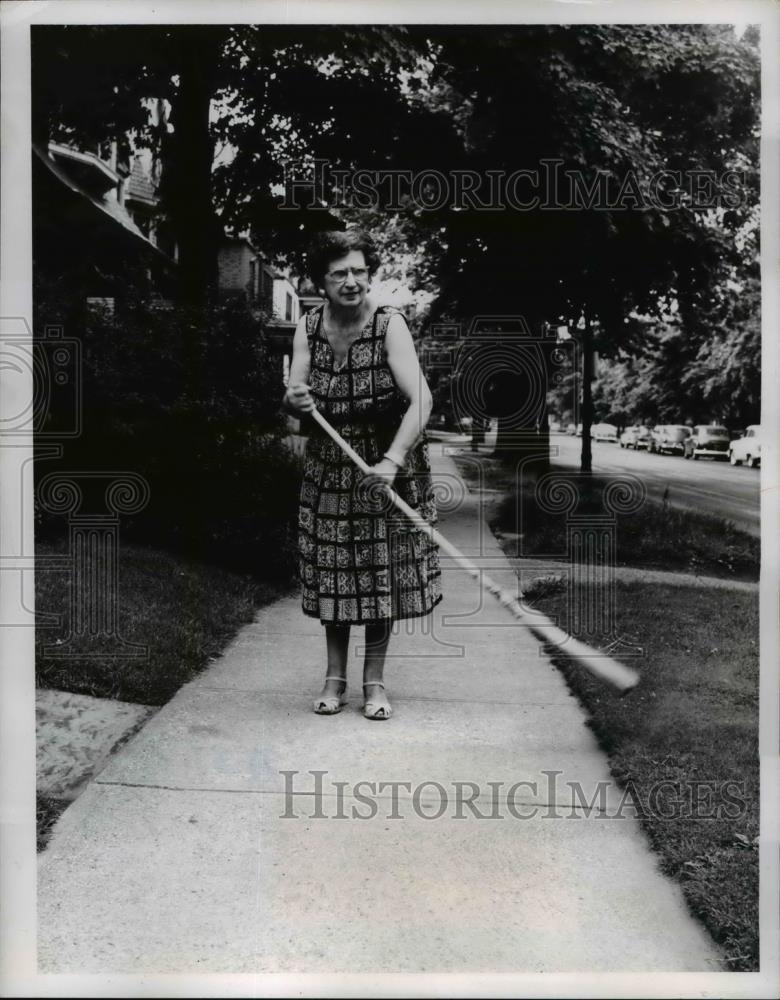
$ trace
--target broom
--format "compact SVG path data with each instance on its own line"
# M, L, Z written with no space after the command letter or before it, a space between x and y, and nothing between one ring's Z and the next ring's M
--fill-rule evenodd
M552 621L536 611L531 615L508 590L502 588L434 528L388 486L389 498L396 508L403 512L416 527L423 531L447 554L518 620L528 627L533 634L545 643L555 648L594 676L612 685L622 694L626 694L638 684L639 676L636 671L571 636L557 626ZM309 414L365 475L371 469L361 457L315 408Z

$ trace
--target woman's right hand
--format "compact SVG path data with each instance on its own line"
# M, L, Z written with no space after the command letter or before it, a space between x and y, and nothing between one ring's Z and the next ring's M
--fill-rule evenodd
M308 385L301 383L290 384L285 394L284 401L289 408L300 413L311 413L315 408L315 404L310 392Z

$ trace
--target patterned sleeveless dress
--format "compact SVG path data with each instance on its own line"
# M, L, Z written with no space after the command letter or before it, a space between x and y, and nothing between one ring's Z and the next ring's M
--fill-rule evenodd
M310 417L302 418L301 432L308 433L299 510L299 570L304 614L319 618L323 625L368 624L427 615L442 598L438 547L387 500L382 491L368 491L363 484L364 475ZM378 462L392 442L408 403L397 387L385 355L385 335L393 309L383 306L374 311L340 367L336 365L334 352L322 329L323 305L306 314L306 327L311 359L309 386L317 408L370 466ZM436 524L437 514L431 480L428 446L424 431L395 478L393 489L430 524Z

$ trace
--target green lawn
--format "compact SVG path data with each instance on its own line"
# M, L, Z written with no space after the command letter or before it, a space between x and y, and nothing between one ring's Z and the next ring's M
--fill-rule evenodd
M609 752L612 772L644 807L643 823L666 871L680 882L687 901L722 946L730 969L754 972L758 967L758 873L759 793L758 724L758 594L711 588L669 588L660 584L618 583L616 588L617 632L623 642L643 649L642 657L629 661L641 672L641 685L623 699L562 656L555 661L590 714L590 724L602 747ZM567 630L567 593L543 595L531 602ZM590 644L603 649L615 636L581 636ZM695 793L701 801L697 808L690 799ZM696 790L694 782L707 782Z
M618 516L615 544L617 565L664 569L748 580L758 580L760 557L760 540L740 531L732 524L723 520L647 499L638 511ZM485 487L505 493L494 505L491 523L493 529L516 536L505 540L504 548L508 555L566 559L567 555L566 516L542 509L535 499L533 483L526 483L518 491L513 463L488 456L453 456L460 473L471 487ZM574 483L578 499L576 513L603 513L602 492L609 479L594 476L587 485L562 471L559 476Z
M70 588L69 572L62 570L44 570L36 573L36 609L39 620L44 613L60 615L61 627L36 627L36 686L150 705L162 705L221 652L242 625L252 620L255 609L287 592L277 585L193 561L147 546L122 544L119 556L117 614L121 638L148 648L148 657L111 659L101 655L107 648L103 640L83 641L64 658L43 654L43 647L66 639L69 616ZM40 543L36 549L38 556L67 554L67 541ZM98 654L93 660L83 657L86 652Z

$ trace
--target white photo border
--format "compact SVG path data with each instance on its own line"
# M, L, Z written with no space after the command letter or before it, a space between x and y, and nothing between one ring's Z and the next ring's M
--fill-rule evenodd
M780 440L780 100L780 7L771 0L719 0L671 2L520 0L486 0L476 8L459 0L373 0L369 3L326 0L111 0L62 0L58 3L4 0L0 6L2 57L2 183L0 187L0 323L32 319L30 98L30 27L35 24L271 23L302 24L367 23L410 23L508 24L513 23L743 23L760 25L762 54L761 230L762 290L762 422L773 433L762 455L761 673L760 732L761 778L761 971L757 973L652 974L310 975L40 975L36 970L35 739L34 638L30 627L0 629L0 790L0 885L3 893L0 920L0 989L5 996L309 996L760 997L776 995L780 989L779 877L778 854L780 767L778 756L778 665L780 661L780 458L777 451ZM0 543L3 555L32 552L31 492L15 481L22 459L32 457L32 440L14 439L13 448L0 441ZM19 397L32 398L32 385L3 371L0 417L19 410ZM22 595L13 588L16 574L0 573L0 613L17 606ZM32 608L32 572L25 575L24 601ZM22 504L27 510L28 536L18 538Z

